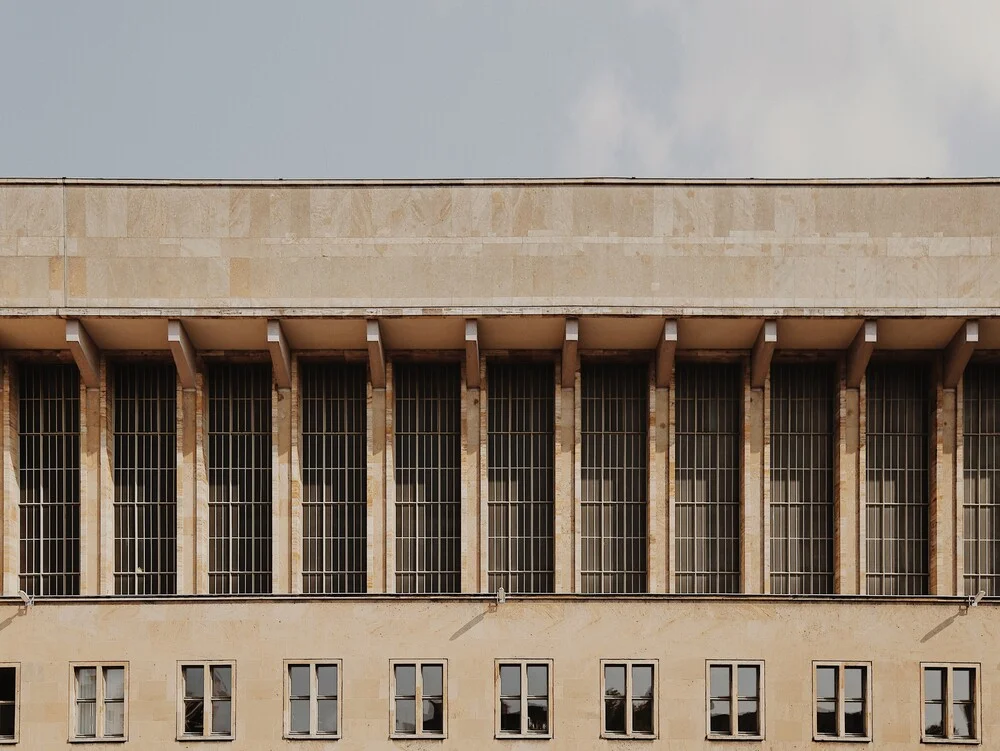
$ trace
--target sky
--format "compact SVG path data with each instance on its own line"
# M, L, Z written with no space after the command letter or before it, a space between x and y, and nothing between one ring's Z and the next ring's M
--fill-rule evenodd
M603 176L638 177L923 177L1000 175L1000 4L997 0L443 0L172 0L163 3L126 0L0 0L0 176L140 178L422 178Z

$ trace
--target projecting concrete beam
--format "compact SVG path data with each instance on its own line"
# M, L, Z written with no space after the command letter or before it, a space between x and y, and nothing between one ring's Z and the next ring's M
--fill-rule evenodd
M943 387L950 389L956 388L973 353L979 342L979 323L975 320L969 320L964 323L946 348L944 356L943 379Z
M865 320L859 330L848 351L847 362L846 384L847 388L859 388L871 356L877 342L877 320Z
M768 320L763 323L751 353L751 387L755 389L763 388L769 371L773 354L777 341L777 328L776 321Z
M480 351L478 337L478 325L476 319L467 319L465 323L466 376L466 383L468 388L480 388Z
M567 318L565 324L565 333L562 354L561 380L563 388L572 388L575 383L575 378L579 365L578 349L579 341L579 323L577 318Z
M271 356L273 377L278 388L291 388L291 360L290 351L280 321L273 319L268 321L267 330L267 344Z
M676 319L666 319L663 331L657 346L656 357L656 369L655 380L657 388L666 388L672 385L678 337L678 328Z
M81 379L87 388L98 388L100 384L100 352L79 320L72 319L66 321L66 341L80 373Z
M180 320L169 320L167 334L168 344L172 353L180 382L183 389L195 389L198 366L197 354Z
M369 357L369 361L372 387L378 389L384 389L386 385L386 374L385 357L379 323L377 320L367 320L366 335Z

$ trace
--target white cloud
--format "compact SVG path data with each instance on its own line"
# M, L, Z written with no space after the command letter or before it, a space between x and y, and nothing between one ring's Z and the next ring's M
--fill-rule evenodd
M674 67L666 71L632 70L627 77L598 70L582 89L572 114L573 133L564 163L569 172L607 174L773 176L917 176L949 174L954 164L956 114L996 118L1000 115L1000 46L992 39L1000 25L1000 2L972 0L945 3L934 0L842 0L833 4L799 0L741 0L724 3L635 0L630 10L660 30ZM661 79L673 82L669 89L656 85Z

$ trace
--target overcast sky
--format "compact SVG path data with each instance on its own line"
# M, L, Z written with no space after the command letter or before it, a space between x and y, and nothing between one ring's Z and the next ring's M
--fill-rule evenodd
M124 0L0 0L0 176L292 178L575 176L768 177L967 176L1000 175L1000 0L749 0L741 1L591 0L400 0L396 1Z

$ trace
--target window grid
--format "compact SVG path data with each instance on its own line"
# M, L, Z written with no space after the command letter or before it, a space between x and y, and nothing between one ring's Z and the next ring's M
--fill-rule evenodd
M870 725L871 667L870 663L815 662L814 667L814 695L815 699L814 738L818 740L832 739L870 741Z
M989 597L1000 596L1000 365L975 362L966 368L963 381L964 447L963 487L964 491L964 531L963 540L965 593L972 596L983 590Z
M80 587L80 388L78 371L73 364L23 364L20 368L19 391L20 575L20 587L30 595L77 595Z
M18 733L19 665L9 663L0 665L0 744L18 743Z
M763 739L764 716L763 695L763 662L714 662L707 663L708 723L708 737L737 737L753 739Z
M208 432L210 592L214 594L270 593L272 586L272 434L271 375L270 366L265 364L213 364L208 373L209 392L208 397L209 428Z
M125 741L127 736L127 716L128 674L127 667L124 663L110 664L99 663L86 665L71 664L73 693L73 700L70 725L72 739L98 741Z
M834 496L835 386L833 366L826 364L796 364L775 364L771 369L770 392L770 584L772 594L825 594L834 592Z
M288 698L285 719L285 736L289 738L313 738L334 739L340 737L340 700L342 684L341 662L337 661L310 662L302 661L286 661L286 694Z
M181 688L178 710L178 740L213 740L234 738L233 723L235 715L235 664L230 662L179 663L179 684Z
M115 590L117 594L176 594L177 450L177 420L176 371L171 363L130 363L113 366L113 456L115 547Z
M655 738L657 734L657 719L656 703L658 674L655 661L602 661L602 737L613 738Z
M917 363L882 363L869 366L866 379L866 475L867 593L871 595L919 595L928 593L929 444L930 402L927 366Z
M447 663L443 661L391 661L391 737L427 737L442 738L447 736Z
M460 592L461 586L461 374L459 364L428 364L405 363L394 365L395 415L396 551L396 591L402 593Z
M365 366L357 364L303 363L300 368L302 424L301 447L303 550L303 593L363 593L367 586L367 392Z
M676 369L676 425L675 430L676 472L676 592L681 593L735 593L740 591L740 549L742 377L739 364L696 363L680 362Z
M581 368L581 501L582 591L586 593L642 593L647 591L647 495L648 366L620 364L584 364Z
M496 660L497 704L496 738L530 737L535 738L551 737L551 712L552 660Z
M980 688L979 683L979 666L972 664L929 664L921 663L922 676L921 687L922 719L921 738L924 742L978 743L980 722L979 707Z
M510 364L488 364L487 377L488 530L488 585L491 593L502 587L509 593L549 593L554 591L554 531L555 375L552 363Z

